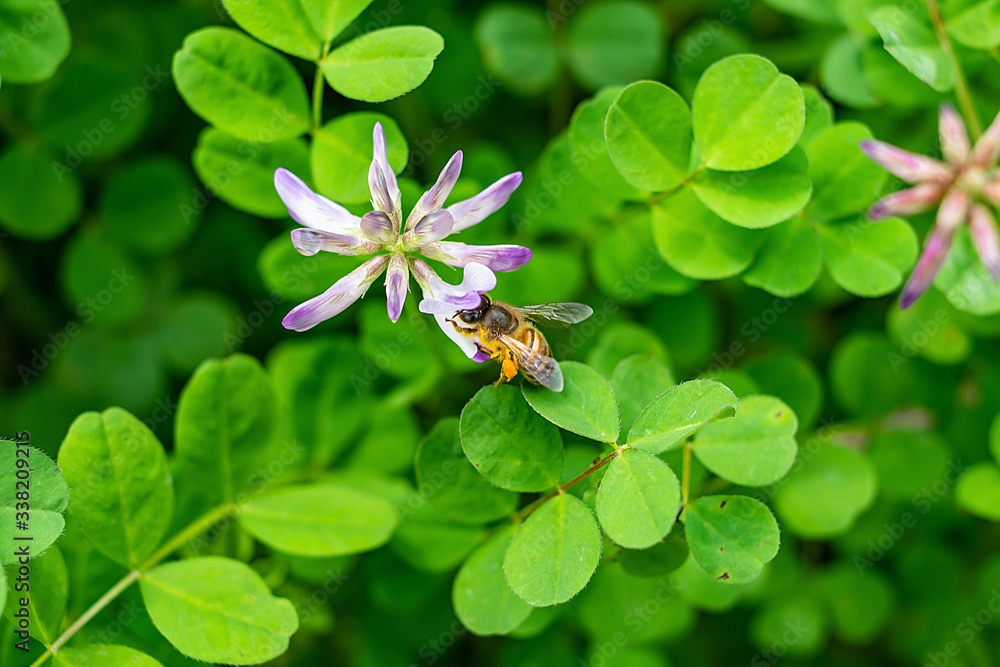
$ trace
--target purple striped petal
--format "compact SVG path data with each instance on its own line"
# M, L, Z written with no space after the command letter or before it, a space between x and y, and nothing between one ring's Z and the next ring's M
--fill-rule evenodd
M398 209L398 194L396 199L392 198L385 180L384 175L376 162L372 162L369 172L369 184L372 197L371 201L373 208L384 213L392 220L394 224L399 220L401 215Z
M522 181L522 172L515 172L500 179L472 198L454 204L447 209L455 219L455 232L464 230L480 222L505 204Z
M916 267L902 290L899 303L901 309L906 309L916 301L929 287L944 261L951 244L954 233L935 227L928 237Z
M876 140L866 140L859 143L859 147L870 159L906 182L913 183L928 181L943 183L949 183L954 178L954 170L945 164L926 156L913 153L884 142Z
M330 252L343 255L366 255L374 253L381 247L377 244L352 235L338 234L307 228L297 228L290 232L292 244L299 253L306 256L312 256L321 251Z
M970 164L983 168L988 168L993 166L1000 154L1000 113L999 112L992 123L980 137L973 148L969 160Z
M292 309L281 322L286 329L298 331L305 331L326 320L335 316L364 295L369 287L385 268L388 261L388 255L379 255L369 260L339 280L324 293L307 301Z
M938 210L935 223L936 227L948 232L952 233L966 220L971 200L967 192L955 186L946 193Z
M359 218L340 205L314 192L300 179L287 169L280 168L275 171L274 180L275 189L285 205L291 217L304 226L336 234L349 234L358 231Z
M388 215L381 211L371 211L362 216L360 223L360 227L363 234L369 239L380 244L387 244L391 243L394 237L394 233L393 224Z
M413 235L418 239L421 244L427 243L431 243L442 240L451 234L454 226L454 219L449 211L442 209L435 209L422 218L416 225L412 231Z
M441 208L452 190L461 172L463 157L462 151L458 151L452 157L441 172L435 184L422 195L408 217L406 226L406 230L412 229L420 222L422 218L435 209Z
M458 285L452 285L444 281L421 260L414 260L423 265L419 269L422 275L417 279L425 295L418 307L421 312L432 314L452 314L459 310L475 308L481 304L481 295L495 288L497 280L492 270L482 264L470 263L465 267L463 281ZM415 265L414 271L416 277L418 269Z
M940 105L939 124L939 135L942 152L946 160L957 167L961 167L967 160L971 146L967 128L962 118L950 103L944 103Z
M424 245L417 248L418 252L431 259L435 259L451 266L462 267L472 262L483 264L494 271L505 272L513 271L525 265L531 258L531 252L528 248L516 245L493 245L477 246L456 242L438 242Z
M397 322L402 312L408 288L409 276L406 259L402 253L394 253L389 262L385 282L387 298L387 306L389 318L393 323Z
M868 217L872 220L878 220L890 216L908 216L928 210L941 199L945 186L937 183L922 183L913 187L891 193L876 201L868 210Z
M994 280L1000 279L1000 241L994 217L986 207L975 203L969 210L969 218L970 232L973 244L982 263L987 268Z
M373 129L373 161L369 176L369 181L374 202L380 198L376 195L376 185L372 177L372 172L376 171L381 174L381 181L384 185L382 194L387 198L390 208L382 208L397 224L401 218L401 214L399 210L400 193L396 176L388 161L386 139L382 124L377 122Z

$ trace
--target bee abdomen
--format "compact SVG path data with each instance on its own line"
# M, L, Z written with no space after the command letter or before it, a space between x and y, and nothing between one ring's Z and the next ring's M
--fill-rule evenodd
M529 369L539 381L543 383L549 379L555 371L555 360L551 358L551 353L547 342L540 332L531 328L526 328L524 342L532 351L532 360L534 363L534 367Z

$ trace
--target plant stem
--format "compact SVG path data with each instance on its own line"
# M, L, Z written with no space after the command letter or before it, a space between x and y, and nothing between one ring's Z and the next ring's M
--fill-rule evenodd
M974 142L982 132L982 125L972 100L968 85L943 22L937 0L926 0L930 18L939 42L942 48L954 67L956 78L955 88L957 98L970 129Z
M32 663L31 667L40 667L50 656L54 654L86 624L148 570L219 520L235 513L237 506L231 502L217 507L189 525L166 543L141 565L131 571L113 586L95 602L64 632L55 640L37 660Z
M686 440L684 444L683 457L682 480L682 507L688 506L690 480L691 458L691 445L690 440Z
M561 494L607 464L624 451L630 447L626 444L612 451L609 455L590 466L589 468L564 484L559 486L553 491L537 499L517 512L513 512L511 519L517 524L529 515L540 506L557 495Z
M320 57L317 61L317 65L314 80L312 102L312 127L313 131L319 129L322 123L322 107L325 84L322 70L320 65L327 55L330 47L330 43L324 43Z

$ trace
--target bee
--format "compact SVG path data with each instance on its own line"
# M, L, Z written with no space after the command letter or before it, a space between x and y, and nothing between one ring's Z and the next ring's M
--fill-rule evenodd
M545 338L535 325L539 324L562 328L582 321L593 314L591 307L578 303L549 303L518 307L491 299L487 294L483 294L478 308L459 311L446 320L461 334L476 339L476 344L480 351L501 364L501 374L495 385L510 381L521 369L530 381L557 392L563 390L563 378L558 363L551 357L551 350Z

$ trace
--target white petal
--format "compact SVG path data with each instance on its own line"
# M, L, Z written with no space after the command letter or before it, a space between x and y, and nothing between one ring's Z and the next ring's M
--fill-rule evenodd
M307 227L336 234L358 234L359 230L360 218L352 214L344 207L314 192L300 179L287 169L280 168L275 171L274 179L275 189L294 220Z

